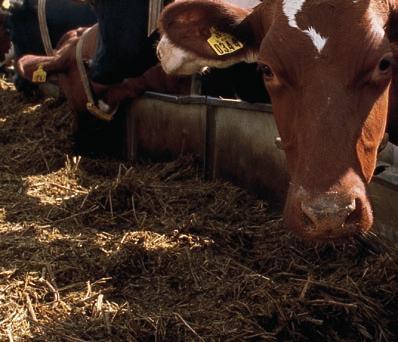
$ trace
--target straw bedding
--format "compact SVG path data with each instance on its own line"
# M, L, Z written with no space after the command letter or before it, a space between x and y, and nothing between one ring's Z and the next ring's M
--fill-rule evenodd
M131 165L110 160L97 160L73 155L70 136L72 117L66 105L53 102L23 99L7 82L0 82L0 341L11 341L328 341L396 341L398 334L398 278L397 251L375 238L348 241L344 244L313 245L297 240L282 228L278 215L269 211L267 203L228 183L204 181L200 169L192 158L184 158L172 163Z

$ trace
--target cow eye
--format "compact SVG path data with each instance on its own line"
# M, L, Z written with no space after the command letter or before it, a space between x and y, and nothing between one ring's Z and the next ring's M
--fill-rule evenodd
M384 55L378 62L378 63L371 74L370 79L371 82L374 82L379 83L384 85L386 81L390 80L392 75L392 69L395 63L394 57L392 53L390 52Z
M392 57L386 57L382 59L381 60L379 63L379 71L383 73L388 72L391 67L392 63Z
M260 63L259 68L263 74L264 78L268 80L271 80L274 76L272 69L267 65L265 64L261 64Z

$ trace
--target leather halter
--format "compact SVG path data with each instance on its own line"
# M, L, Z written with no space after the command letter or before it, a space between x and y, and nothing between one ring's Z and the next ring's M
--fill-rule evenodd
M78 42L76 49L76 61L84 91L88 101L86 105L87 110L96 117L101 120L108 121L112 120L117 108L112 113L108 113L102 110L96 106L88 77L84 63L82 53L84 38L91 28L84 31ZM50 56L54 55L54 52L49 34L46 16L46 0L38 0L38 19L42 43L45 49L46 55Z

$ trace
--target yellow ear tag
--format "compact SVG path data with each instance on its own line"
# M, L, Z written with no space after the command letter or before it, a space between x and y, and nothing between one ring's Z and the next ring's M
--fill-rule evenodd
M5 9L9 9L10 7L10 1L8 0L3 0L2 4L2 8Z
M210 30L211 34L210 38L207 41L211 47L219 56L232 53L243 48L244 44L231 35L230 34L217 31L213 26Z
M47 74L43 69L43 66L41 65L39 65L37 70L33 72L32 82L35 83L44 83L46 82Z

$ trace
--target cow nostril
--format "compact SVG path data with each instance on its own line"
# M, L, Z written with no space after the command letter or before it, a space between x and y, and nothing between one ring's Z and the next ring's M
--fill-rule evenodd
M361 219L361 216L363 208L361 201L358 199L356 199L355 202L355 207L349 215L346 221L347 224L355 224L355 225L359 223Z
M344 209L343 210L347 211L348 216L349 215L353 212L354 212L357 206L356 201L357 200L353 199L350 204L346 205Z
M316 228L314 223L307 214L306 214L303 209L302 214L302 223L303 227L307 232L311 232L312 231Z
M351 203L342 204L335 201L319 201L311 203L302 202L301 205L302 213L303 211L305 217L305 221L310 221L312 226L317 230L321 230L323 231L327 230L343 228L346 222L352 213L356 211L357 204L355 199L350 202ZM305 224L307 222L302 222Z

